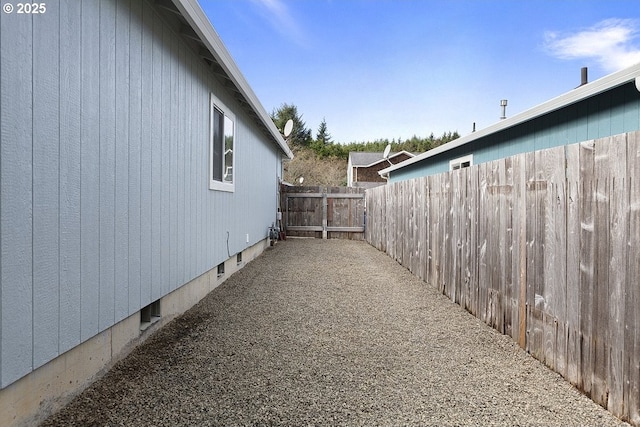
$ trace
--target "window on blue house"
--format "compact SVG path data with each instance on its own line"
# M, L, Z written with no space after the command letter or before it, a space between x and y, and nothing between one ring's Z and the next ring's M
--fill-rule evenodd
M212 93L211 98L211 117L210 146L210 183L209 188L213 190L227 191L234 192L234 163L235 141L235 115L216 97Z
M473 155L466 155L468 156L461 157L450 161L450 170L455 170L472 166L473 164Z

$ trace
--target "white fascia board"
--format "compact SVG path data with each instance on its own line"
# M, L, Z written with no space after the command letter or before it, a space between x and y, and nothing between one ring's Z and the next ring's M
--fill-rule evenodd
M376 161L370 164L364 165L358 165L354 167L361 168L368 168L382 162L384 162L388 159L383 158L381 159Z
M380 175L386 174L458 147L483 137L520 124L557 110L635 80L640 76L640 63L630 67L606 76L538 105L530 109L496 123L476 132L464 136L395 165L379 171Z
M206 15L200 6L197 0L172 0L175 5L188 23L200 38L203 43L223 69L227 75L254 110L284 153L288 159L293 159L293 154L271 118L262 105L242 74Z
M398 155L405 154L409 156L410 157L415 157L415 154L402 150L402 151L395 153L392 155L390 155L388 159L391 159L398 156ZM357 166L355 167L362 168L368 168L375 165L385 161L388 160L383 158L368 165L363 165Z

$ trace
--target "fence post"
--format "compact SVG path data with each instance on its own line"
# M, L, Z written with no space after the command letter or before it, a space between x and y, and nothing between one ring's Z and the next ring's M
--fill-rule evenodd
M323 191L323 210L322 229L323 227L322 233L322 237L323 239L327 239L327 207L328 203L327 198L327 192L326 187Z

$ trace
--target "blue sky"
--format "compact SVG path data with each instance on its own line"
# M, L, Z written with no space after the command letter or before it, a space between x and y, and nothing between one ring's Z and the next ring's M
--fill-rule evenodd
M516 114L569 91L580 84L580 67L588 66L590 82L640 61L640 4L634 0L296 0L199 0L202 7L242 72L269 114L284 103L295 104L314 137L323 118L334 141L343 143L428 136L456 130L462 135L470 133L474 122L478 131L500 120L500 99L508 99L507 116Z

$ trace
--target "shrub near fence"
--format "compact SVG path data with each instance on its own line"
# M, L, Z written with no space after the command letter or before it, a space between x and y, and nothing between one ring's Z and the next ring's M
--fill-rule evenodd
M394 183L366 191L367 225L365 238L370 244L383 251L492 327L510 336L525 349L617 416L640 427L640 131L582 143L523 154L446 173Z

